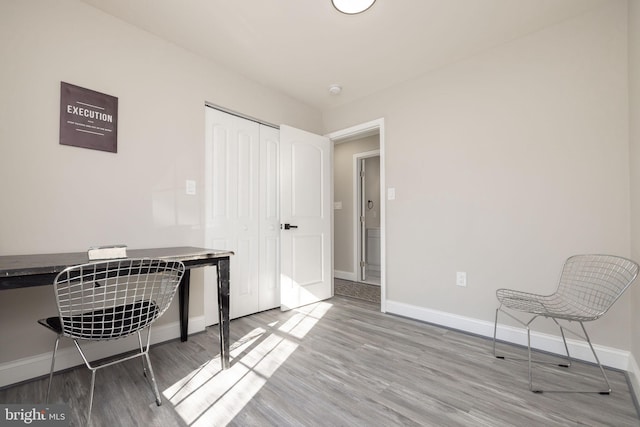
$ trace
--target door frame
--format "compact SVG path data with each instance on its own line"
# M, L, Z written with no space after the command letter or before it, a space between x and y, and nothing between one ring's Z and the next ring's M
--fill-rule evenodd
M380 239L381 273L381 281L380 285L381 291L381 303L380 308L381 312L386 313L386 202L385 191L386 187L385 168L385 143L384 118L378 119L332 132L326 135L331 141L334 146L337 143L372 135L377 133L379 137L380 173ZM355 241L353 245L358 245Z
M360 262L364 260L366 251L364 242L366 238L366 232L363 228L361 221L364 201L365 198L361 184L361 178L360 174L363 166L361 162L370 158L380 157L380 149L357 153L353 154L353 192L354 196L353 201L353 231L354 241L353 256L354 262L353 267L355 272L356 280L365 283L370 283L363 276L363 271L366 267L361 267Z

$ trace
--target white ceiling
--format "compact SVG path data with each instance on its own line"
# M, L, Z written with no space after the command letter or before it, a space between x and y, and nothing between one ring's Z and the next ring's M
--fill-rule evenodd
M378 0L366 13L359 15L343 15L333 8L330 0L80 0L90 5L254 80L273 88L322 111L369 95L480 51L509 41L580 14L611 0ZM344 87L339 97L328 94L328 86L336 83Z

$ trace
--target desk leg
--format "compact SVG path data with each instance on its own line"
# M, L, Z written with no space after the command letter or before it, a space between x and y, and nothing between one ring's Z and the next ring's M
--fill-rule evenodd
M187 341L188 335L188 326L189 304L190 273L190 269L186 269L180 283L179 288L179 311L180 333L180 338L182 342Z
M224 258L219 260L217 265L218 287L218 300L219 320L220 342L220 349L222 369L226 369L230 367L229 350L230 345L229 340L229 289L230 258Z

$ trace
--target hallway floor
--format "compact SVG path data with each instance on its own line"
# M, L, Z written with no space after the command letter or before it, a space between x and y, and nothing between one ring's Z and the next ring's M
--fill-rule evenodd
M380 286L366 283L356 282L335 278L334 281L334 291L335 295L340 295L376 303L380 303L381 299L380 292Z

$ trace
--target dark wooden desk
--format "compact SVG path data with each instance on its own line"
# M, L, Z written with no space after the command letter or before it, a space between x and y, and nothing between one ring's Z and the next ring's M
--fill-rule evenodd
M217 266L217 277L220 344L220 349L222 368L227 369L229 365L229 267L231 251L209 249L193 247L169 247L167 248L137 249L127 249L127 255L131 258L161 258L181 261L185 264L186 270L179 288L180 333L182 342L187 340L190 278L190 269L208 266ZM63 253L5 256L0 256L0 290L21 288L33 286L52 285L57 274L69 266L81 264L89 262L87 252Z

